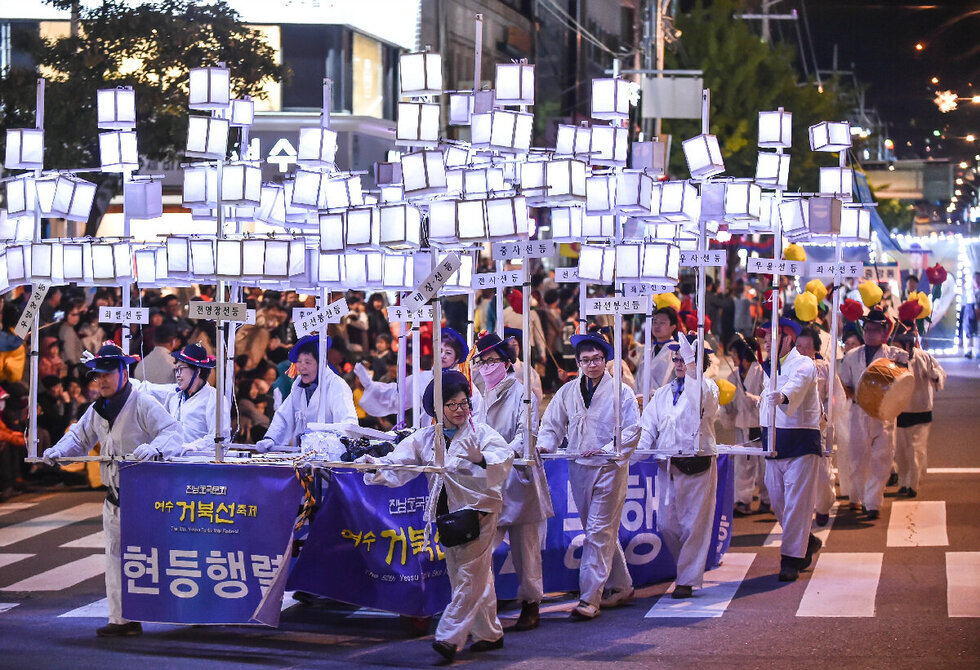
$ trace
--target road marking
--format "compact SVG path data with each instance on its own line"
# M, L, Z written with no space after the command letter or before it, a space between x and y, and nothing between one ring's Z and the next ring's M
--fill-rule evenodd
M875 601L883 560L883 553L820 553L796 614L801 617L873 617L875 613Z
M777 521L764 541L762 546L763 548L770 547L781 547L782 529L781 524Z
M891 507L886 547L949 546L946 523L946 501L894 501Z
M0 504L0 516L1 516L36 506L37 502L31 502L29 503L8 503Z
M74 507L51 514L35 518L0 529L0 547L6 546L29 539L43 533L91 518L101 516L103 503L83 503Z
M0 614L8 611L19 605L21 603L0 603Z
M739 552L726 554L720 567L705 573L703 590L695 590L693 598L673 600L669 595L676 584L672 585L669 591L661 597L647 613L644 618L717 618L723 615L745 577L757 554Z
M105 549L105 538L104 529L97 532L64 544L60 545L61 548L101 549Z
M107 618L109 615L109 607L107 597L87 605L74 609L59 615L59 618Z
M946 552L947 591L948 617L980 617L980 552Z
M816 525L815 520L811 526L811 532L821 540L824 546L826 546L833 524L836 519L839 508L839 503L835 501L829 514L829 520L826 526L822 527ZM763 543L762 547L772 547L777 548L781 547L782 531L781 524L777 521Z
M59 591L101 574L105 572L105 557L101 554L94 554L35 575L16 583L0 589L4 591L24 592L31 591Z
M12 554L0 554L0 568L2 568L24 559L34 556L34 554L27 554L16 553Z
M980 474L980 468L976 467L967 467L963 468L927 468L927 474Z

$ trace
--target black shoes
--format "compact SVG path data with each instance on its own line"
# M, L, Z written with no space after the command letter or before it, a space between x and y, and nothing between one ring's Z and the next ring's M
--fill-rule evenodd
M907 492L907 497L912 498L918 497L917 496L917 492L915 489L909 488Z
M896 472L892 472L889 477L886 483L887 487L895 486L898 482L898 475Z
M693 587L689 585L676 585L672 593L671 597L674 599L682 599L689 598L693 597Z
M537 603L523 602L520 615L516 623L511 629L514 631L526 631L534 629L538 627L540 623L539 604Z
M799 567L800 570L806 570L811 564L813 555L822 548L822 542L819 538L812 534L809 535L808 544L805 557L802 559L796 559L802 561Z
M798 580L799 572L809 566L811 560L810 556L812 553L809 549L814 546L813 540L820 544L820 540L811 534L808 546L808 557L802 558L781 555L781 568L778 578L780 582L792 582ZM818 550L819 546L813 550L814 551Z
M98 637L133 637L142 635L142 628L140 622L126 622L128 623L118 624L111 623L97 629L96 633Z
M825 527L829 522L829 514L815 513L815 522L817 526L821 527Z
M475 653L490 651L501 649L504 645L504 639L502 635L501 637L494 641L482 640L475 642L469 647L469 651Z
M432 645L434 650L439 653L447 664L452 662L456 654L456 647L450 643L439 641L434 641Z
M906 495L909 491L908 487L903 486L898 489L897 495Z
M797 580L799 575L799 570L790 566L782 566L778 578L780 582L792 582Z
M879 519L880 515L879 510L870 509L866 511L866 518L869 520L875 520Z

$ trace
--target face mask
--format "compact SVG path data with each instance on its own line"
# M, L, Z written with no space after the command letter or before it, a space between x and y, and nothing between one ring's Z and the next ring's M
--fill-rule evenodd
M493 389L503 380L506 375L507 371L504 363L495 363L487 365L481 365L479 369L483 379L489 389Z

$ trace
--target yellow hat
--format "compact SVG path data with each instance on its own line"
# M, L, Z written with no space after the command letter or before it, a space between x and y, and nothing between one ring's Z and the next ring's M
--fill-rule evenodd
M882 300L883 292L876 282L869 280L865 280L859 285L859 290L862 300L866 307L870 308L875 306Z
M931 301L928 295L924 292L911 292L908 297L909 300L915 300L923 307L918 317L920 319L928 318L931 314Z
M681 302L677 295L673 293L660 293L654 295L653 299L656 309L660 309L666 307L671 307L678 311L680 310Z
M729 404L734 399L736 388L731 382L726 379L716 379L715 382L719 390L719 401L722 406Z
M828 291L823 281L819 279L811 279L806 285L805 290L815 296L818 303L822 302L826 298Z
M803 322L811 322L817 317L818 309L816 296L812 293L808 292L803 292L796 296L794 303L794 307L797 319Z
M804 249L800 246L794 243L787 246L783 253L784 260L793 261L806 261L806 254Z

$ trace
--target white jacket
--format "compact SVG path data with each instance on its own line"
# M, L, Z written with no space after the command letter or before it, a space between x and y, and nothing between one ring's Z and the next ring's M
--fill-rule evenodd
M788 398L788 403L779 405L776 409L776 428L793 428L820 429L822 408L818 392L818 377L816 365L813 360L802 355L794 348L788 353L778 369L776 384L776 389ZM764 369L763 389L759 407L760 424L765 427L771 426L772 405L767 399L769 376Z
M760 427L758 407L760 396L764 389L763 384L763 370L760 363L753 361L743 381L737 370L733 371L727 378L736 388L734 399L721 409L721 421L727 427L746 430Z
M511 470L514 453L501 436L489 426L480 423L472 424L468 420L459 430L450 442L445 464L446 472L442 474L450 513L466 508L489 512L500 512L502 508L502 488ZM380 463L422 465L434 464L434 448L436 425L431 425L421 429L402 441L390 455L371 461ZM403 485L417 476L417 472L401 470L380 469L372 473L366 472L363 479L366 484L382 484L392 487ZM472 463L460 454L465 453L461 445L468 439L477 439L486 462L485 467ZM428 472L430 486L438 475Z
M265 436L277 445L299 445L299 438L306 430L307 425L318 421L318 411L321 393L325 393L326 412L325 423L347 423L356 425L358 421L354 405L352 390L345 381L328 369L307 403L305 388L300 387L298 376L294 383L289 395L275 413Z
M360 408L370 416L381 417L398 413L398 384L394 382L386 383L371 381L364 388L364 392L359 402ZM419 389L420 407L423 417L422 426L429 422L433 419L421 408L421 398L426 388L433 378L432 369L419 371ZM413 404L412 393L414 372L405 378L405 393L402 399L402 408L406 411L412 410ZM479 390L474 383L472 389L472 410L474 414L483 400Z
M94 404L88 408L77 422L71 425L66 433L53 447L54 457L84 456L99 442L101 455L123 457L131 453L139 446L146 444L159 450L166 459L180 454L182 447L182 436L179 424L153 397L134 387L110 429L108 421L96 412ZM118 491L118 463L114 461L100 463L101 478L113 491Z
M650 390L651 396L658 389L674 378L674 370L671 358L672 352L667 345L664 345L657 354L651 358L650 379ZM643 358L638 365L635 376L636 384L636 391L642 394L644 369Z
M657 390L642 415L639 449L646 450L655 448L677 450L681 456L713 455L717 453L714 424L719 405L719 391L716 383L706 378L700 381L692 375L684 375L684 390L674 405L673 398L675 379ZM698 386L701 391L701 413L699 417ZM699 430L700 434L700 453L699 448Z
M916 348L909 362L909 368L915 378L915 386L911 400L905 412L914 413L931 411L933 407L933 398L934 390L943 390L946 378L945 370L933 356L924 350Z
M855 393L861 377L867 366L865 355L866 345L861 345L844 355L839 367L838 375L843 386L851 389ZM907 358L907 353L902 349L888 345L882 345L874 355L872 361L885 357L898 362L904 362Z
M485 392L483 404L480 411L474 414L474 422L488 425L498 432L514 452L515 459L525 458L524 427L527 415L527 406L523 403L524 387L512 371L495 387ZM503 509L498 526L542 521L554 515L549 489L543 467L539 465L515 465L506 482L503 494ZM536 434L538 425L538 402L532 393L531 398L531 435Z
M615 425L613 378L607 373L603 373L589 408L585 407L580 385L581 378L574 379L564 384L555 394L545 412L539 429L537 446L540 452L551 453L556 451L566 437L568 441L567 452L572 455L599 448L608 453L615 453L613 441ZM622 416L622 453L628 456L635 448L640 433L638 405L633 390L623 383L620 389ZM604 457L577 458L575 463L600 466L610 462Z
M183 448L179 456L214 453L214 443L217 393L215 388L206 383L197 393L185 400L181 391L177 390L175 384L154 384L133 379L133 384L137 389L154 397L178 423L182 432ZM231 420L229 403L226 399L222 423L223 427L222 433L226 448L230 439L230 430Z

